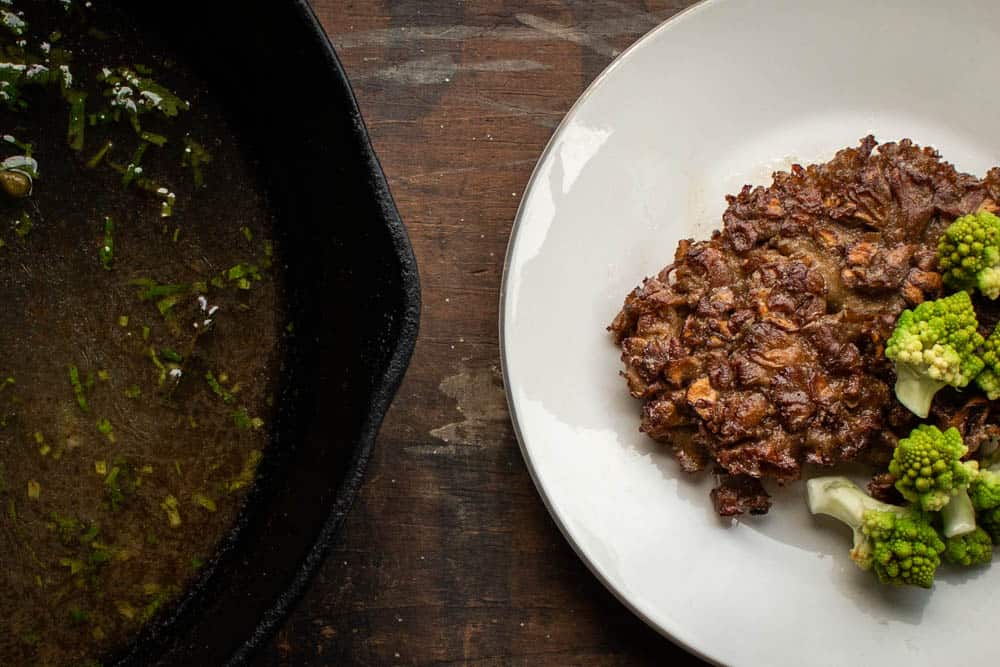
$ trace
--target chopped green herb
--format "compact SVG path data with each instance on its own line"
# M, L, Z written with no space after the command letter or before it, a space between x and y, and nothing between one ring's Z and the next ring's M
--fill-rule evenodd
M194 503L210 512L216 512L217 508L216 504L212 499L205 495L200 493L193 493L192 498Z
M244 407L242 407L234 411L232 415L236 426L243 429L247 429L251 428L256 429L263 427L264 421L258 417L251 418Z
M63 516L53 511L50 516L52 522L49 527L55 530L58 535L61 542L67 546L72 546L76 541L79 534L82 529L80 522L76 518Z
M208 371L205 376L206 381L213 392L221 398L222 398L225 403L232 403L234 399L233 395L227 390L222 385L212 372Z
M152 300L185 293L189 292L190 286L186 284L161 284L151 279L138 279L131 282L132 285L143 288L138 294L139 298L144 301Z
M105 478L105 491L113 511L117 511L127 499L134 493L138 483L134 467L120 459L115 461Z
M253 264L241 263L232 267L224 272L224 277L230 281L236 284L239 289L246 290L250 289L253 281L258 281L262 280L262 276L258 267Z
M89 615L86 611L81 609L77 607L71 607L69 610L69 615L71 620L76 623L86 623L89 619Z
M175 193L154 181L142 176L142 168L134 160L127 166L116 162L107 162L110 168L122 175L123 182L127 184L133 184L140 189L161 198L161 209L160 214L161 218L171 217L176 199ZM148 146L149 142L143 142L142 146Z
M78 368L74 365L69 365L69 374L70 382L72 387L78 404L81 410L85 413L89 413L90 409L87 401L84 388L80 380Z
M125 396L130 399L138 399L141 395L141 388L137 385L133 385L125 389Z
M134 620L137 612L133 606L126 601L119 600L115 602L119 614L128 620Z
M160 506L164 510L167 515L169 525L173 528L179 527L182 523L182 522L179 510L179 501L172 495L167 495L164 499Z
M125 168L122 177L122 184L127 186L142 174L143 170L141 166L141 161L145 152L150 144L144 141L139 146L134 154L132 159Z
M158 379L158 384L163 385L167 377L167 370L161 361L155 349L151 347L149 350L149 355L154 365L159 372Z
M201 167L211 162L212 158L208 151L199 143L187 135L184 139L185 146L182 159L182 166L190 166L192 171L192 175L194 182L196 188L201 188L204 183L203 173Z
M160 351L159 355L162 360L168 362L179 364L183 362L183 358L180 354L175 351L171 349L164 349Z
M80 534L78 539L81 544L90 544L97 536L99 534L100 528L99 524L93 523L81 534Z
M83 571L84 567L84 563L81 560L65 557L59 560L60 565L69 569L71 575L75 575Z
M164 590L154 592L153 598L144 608L140 619L145 622L152 618L165 601L169 599L169 592Z
M33 228L33 224L31 219L27 212L21 212L20 216L13 222L13 226L15 233L19 238L23 239L29 235Z
M51 448L45 441L44 435L40 431L36 431L33 435L35 442L38 446L39 453L43 456L47 456L51 452Z
M239 490L248 486L252 483L257 467L262 458L262 453L258 450L253 450L249 453L240 475L226 484L225 487L227 491L232 492Z
M110 443L114 444L116 440L111 422L105 418L99 418L96 425L98 432L105 436L109 441Z
M181 297L178 295L172 295L159 300L156 304L158 310L163 316L167 316L176 304L180 301Z
M118 317L118 325L123 328L127 327L129 323L129 318L126 314Z
M89 615L86 611L82 610L77 607L73 607L69 609L69 615L71 620L76 623L86 623L89 619Z
M157 193L163 197L163 200L161 204L161 217L166 218L172 216L174 203L175 205L176 196L173 192L169 192L166 188L158 188Z
M187 110L190 105L168 89L147 76L127 67L119 67L114 70L107 70L99 78L109 85L104 94L110 99L110 107L124 111L132 118L154 110L167 117L177 116L179 112Z
M162 135L146 131L142 131L138 134L142 140L157 146L157 147L161 147L167 143L167 137Z
M105 217L104 226L104 237L99 250L99 257L102 267L106 270L111 271L114 258L114 240L113 236L114 226L110 217Z
M71 149L77 151L81 151L84 146L84 142L86 122L85 106L87 95L81 91L68 90L64 92L64 96L69 104L69 118L67 134L67 140Z
M112 559L112 555L110 551L95 546L94 550L91 551L88 558L88 564L92 566L99 566L108 562Z
M108 140L102 146L87 162L86 166L92 169L97 167L101 163L105 156L113 146L112 141Z

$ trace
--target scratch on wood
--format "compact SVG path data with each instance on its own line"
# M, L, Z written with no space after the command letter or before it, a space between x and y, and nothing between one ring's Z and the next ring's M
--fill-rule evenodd
M336 48L345 49L371 45L389 45L409 41L446 41L463 42L471 40L490 37L515 41L536 40L540 37L533 31L522 28L507 28L495 26L475 26L458 25L454 26L413 26L406 30L387 28L374 29L360 32L342 33L333 36Z
M361 74L359 81L373 77L398 83L412 85L438 84L448 82L456 73L465 71L482 72L517 72L550 69L550 66L535 61L523 59L504 59L467 63L456 63L448 54L411 60L384 68L372 74Z
M619 2L614 0L570 0L570 4L581 7L592 8L596 6L602 6L619 12L630 17L634 17L646 23L649 27L653 27L661 21L655 17L658 13L645 12L623 2ZM670 15L677 10L671 10Z
M391 46L407 42L426 41L465 42L481 39L494 39L502 41L545 41L554 38L566 38L538 28L522 20L522 16L530 17L565 31L570 29L530 14L522 14L517 16L522 26L475 26L467 25L445 26L410 26L405 29L395 28L381 28L364 31L336 33L331 36L337 49L348 49L367 46ZM571 31L581 35L586 35L600 41L623 36L639 36L655 25L676 13L676 8L660 11L632 14L628 16L581 22ZM606 55L614 55L615 50L605 42Z
M397 177L400 182L407 183L419 183L423 181L429 181L440 184L441 177L467 173L484 172L488 170L499 171L536 164L537 160L533 158L530 159L513 160L503 162L490 166L457 167L416 173L409 175L402 175Z
M566 109L547 109L509 103L489 97L477 91L471 96L466 96L458 99L483 107L512 113L516 115L533 116L536 124L550 128L555 127L565 113Z
M579 28L564 26L539 16L525 13L515 14L516 19L523 24L534 29L560 39L588 48L597 53L609 57L615 57L619 51L603 39Z

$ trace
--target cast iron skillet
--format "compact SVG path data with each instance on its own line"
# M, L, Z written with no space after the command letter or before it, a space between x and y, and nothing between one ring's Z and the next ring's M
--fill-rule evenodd
M344 73L325 34L305 0L173 2L121 2L143 27L161 34L207 82L211 94L220 96L240 135L262 165L263 179L276 213L275 249L286 270L288 309L296 328L287 345L272 441L240 521L194 587L169 614L146 627L136 642L108 660L109 664L217 665L242 662L269 634L307 585L350 507L382 419L408 363L416 338L419 316L419 284L414 257Z

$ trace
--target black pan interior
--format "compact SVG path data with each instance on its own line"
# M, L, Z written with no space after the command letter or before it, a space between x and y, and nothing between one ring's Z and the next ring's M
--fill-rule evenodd
M404 371L415 340L419 315L419 290L415 261L342 69L309 6L304 1L244 2L179 2L120 3L143 29L160 33L208 83L210 93L221 99L236 129L262 167L262 182L276 215L275 250L285 267L287 308L296 328L286 347L273 440L239 523L198 583L168 616L146 627L137 641L109 661L113 664L222 664L244 660L302 591L349 508L382 417Z

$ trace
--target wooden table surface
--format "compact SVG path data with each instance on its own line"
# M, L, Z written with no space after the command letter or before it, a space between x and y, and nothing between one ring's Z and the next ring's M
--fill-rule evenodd
M256 661L261 665L394 664L559 665L688 664L686 654L645 626L610 595L573 553L546 511L530 479L511 428L500 375L497 320L503 258L513 218L532 169L557 124L582 91L622 49L691 2L680 0L352 0L314 0L314 7L338 51L354 89L419 262L423 292L421 332L409 372L383 426L365 482L338 541L308 593Z

